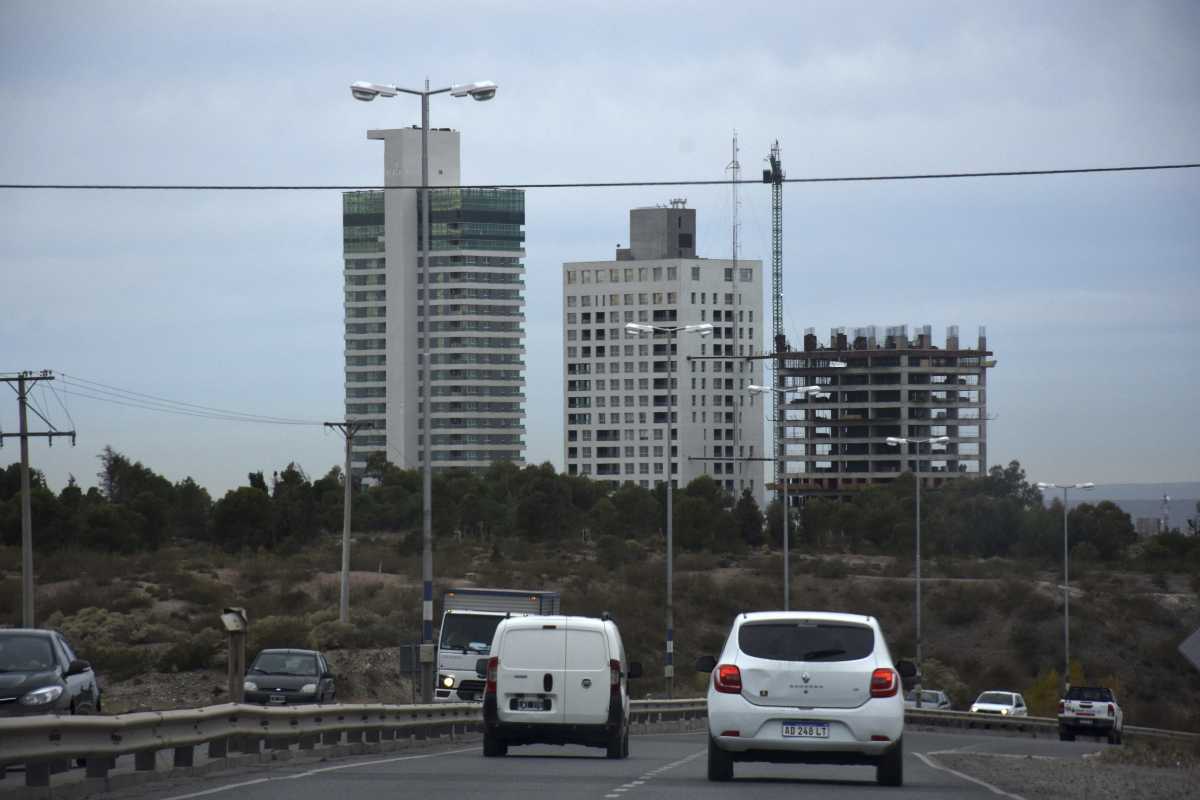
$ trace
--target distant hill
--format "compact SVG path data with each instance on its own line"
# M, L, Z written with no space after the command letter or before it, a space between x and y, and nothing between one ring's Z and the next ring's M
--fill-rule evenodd
M1200 481L1187 482L1099 485L1088 491L1072 491L1069 495L1069 504L1073 508L1082 503L1097 503L1107 499L1121 507L1135 522L1139 518L1159 518L1162 514L1162 499L1165 494L1170 498L1169 503L1171 525L1186 531L1186 520L1198 517L1196 503L1200 500ZM1048 489L1044 494L1047 504L1056 497L1061 497L1061 493Z

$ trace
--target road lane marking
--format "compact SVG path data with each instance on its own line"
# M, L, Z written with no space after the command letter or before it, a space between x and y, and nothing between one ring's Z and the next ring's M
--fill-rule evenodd
M442 752L404 756L325 767L287 775L266 777L230 784L190 793L164 798L164 800L189 800L269 782L297 779L335 771L380 765L410 760L416 760L477 751L478 747L474 747Z
M960 778L984 787L996 795L1009 798L1012 800L1026 800L1022 796L1005 791L993 785L964 773L936 763L924 754L918 753L913 753L929 767L952 774Z
M688 763L706 754L708 750L703 750L679 760L667 764L641 775L639 779L630 782L609 790L604 796L605 800L614 800L614 798L623 798L626 793L646 783L660 774Z

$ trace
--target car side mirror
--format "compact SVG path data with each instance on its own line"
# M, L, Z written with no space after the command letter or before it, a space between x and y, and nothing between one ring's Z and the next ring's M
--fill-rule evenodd
M489 658L481 658L476 661L475 666L475 671L478 678L486 678L487 674L488 664Z
M629 662L627 669L627 679L636 679L641 677L643 673L643 669L640 662Z
M717 665L716 658L712 656L702 656L696 659L695 668L697 672L706 673L711 673L716 666Z
M91 671L92 668L89 662L77 659L70 662L70 663L65 674L67 677L81 674L85 672Z

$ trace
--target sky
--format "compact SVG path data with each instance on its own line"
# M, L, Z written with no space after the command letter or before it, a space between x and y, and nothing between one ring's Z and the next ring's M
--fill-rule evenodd
M411 97L357 104L347 89L355 79L414 86L492 79L501 87L493 103L433 98L432 125L460 129L465 183L726 179L735 129L745 177L757 176L773 140L780 141L786 174L793 178L1200 162L1200 5L1193 2L520 2L399 3L391 2L71 2L10 0L0 5L0 183L381 184L383 152L365 131L419 123L419 103ZM982 324L999 365L989 374L989 462L1021 461L1031 480L1123 483L1200 480L1200 169L1155 172L901 182L790 184L784 190L784 304L787 335L796 344L809 326L825 341L832 326L933 325L936 344L955 323L969 342ZM343 417L341 200L338 192L115 192L0 189L0 371L44 370L195 405L318 423ZM269 474L294 461L315 478L343 460L341 436L314 425L265 425L169 414L98 402L61 382L33 396L55 426L78 430L78 444L33 442L31 459L57 490L71 477L92 486L106 444L176 481L191 475L219 496L259 469ZM698 211L698 254L723 259L731 254L732 190L717 186L531 190L527 194L527 460L562 465L561 263L612 258L615 244L627 242L628 209L685 197ZM750 184L739 189L741 258L770 260L769 187ZM16 396L0 388L0 431L17 428ZM0 464L18 460L17 442L9 439Z

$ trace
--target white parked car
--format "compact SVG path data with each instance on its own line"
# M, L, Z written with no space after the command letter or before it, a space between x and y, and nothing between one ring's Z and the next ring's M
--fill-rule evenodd
M553 615L508 618L500 622L493 636L490 659L480 659L479 667L485 667L483 754L488 757L505 756L510 745L541 744L576 744L606 748L608 758L623 758L629 755L629 711L628 680L641 676L640 663L628 664L618 628L611 619Z
M984 691L969 708L971 713L995 714L1006 716L1029 716L1022 694L1008 691Z
M920 706L918 706L917 689L906 694L904 704L906 709L937 710L952 710L952 703L949 697L945 692L938 690L928 690L922 689L920 693Z
M708 778L713 781L732 780L735 762L757 762L876 765L878 783L897 787L903 783L902 740L905 719L900 679L916 675L912 662L893 662L877 619L843 612L749 612L737 616L718 660L708 656L697 660L697 670L712 673L707 699L709 735Z

